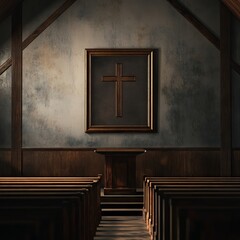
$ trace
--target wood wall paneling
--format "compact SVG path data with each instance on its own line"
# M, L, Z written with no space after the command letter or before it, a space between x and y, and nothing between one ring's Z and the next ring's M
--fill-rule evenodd
M137 157L136 165L137 171L137 185L142 181L144 175L153 176L220 176L221 169L220 152L218 149L154 149L150 149L144 154ZM140 185L137 186L140 187Z
M12 175L12 171L11 156L11 151L10 149L6 150L5 149L1 149L0 152L0 176L10 176Z
M233 150L232 167L232 176L236 176L239 177L240 175L240 149L235 149Z
M137 156L136 161L136 187L141 188L142 186L142 180L144 175L157 176L220 176L221 172L220 149L147 149L146 153ZM93 152L93 149L78 149L74 150L66 149L23 149L23 176L94 176L98 174L103 174L103 180L104 178L104 156Z
M104 156L94 153L93 149L70 150L68 149L23 149L23 176L95 176L98 174L104 174Z

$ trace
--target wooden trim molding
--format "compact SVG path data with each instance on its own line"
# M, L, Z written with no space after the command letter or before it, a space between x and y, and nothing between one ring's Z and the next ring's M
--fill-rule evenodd
M163 151L161 152L168 151L176 151L180 152L185 151L192 151L190 152L198 151L202 151L206 152L211 151L219 151L222 149L219 147L158 147L152 148L145 148L141 150L148 151ZM96 150L104 151L106 150L110 150L111 148L70 148L27 148L22 147L22 150L26 152L37 151L78 151L85 151L96 152ZM116 151L118 151L113 148L112 149ZM130 150L131 152L131 148L129 148ZM132 149L133 151L135 150L133 149ZM128 149L127 147L126 150ZM124 148L123 151L125 150ZM240 151L240 148L239 149Z
M138 188L142 188L142 180L144 175L153 176L221 176L222 164L220 158L221 153L220 148L213 149L207 148L191 149L181 148L177 149L171 148L147 148L145 153L137 155L136 164L136 183ZM44 148L40 149L23 149L23 176L93 176L99 173L104 174L104 155L102 154L95 153L93 148L85 149L56 149L48 149Z

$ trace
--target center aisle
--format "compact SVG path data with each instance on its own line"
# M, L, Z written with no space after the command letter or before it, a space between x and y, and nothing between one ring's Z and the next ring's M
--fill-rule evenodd
M136 240L134 239L143 240L150 240L150 236L146 228L146 225L143 220L142 216L102 216L102 219L99 226L95 236L93 240L129 240L131 239Z
M147 228L142 216L143 204L143 193L141 188L135 195L105 195L102 191L101 197L101 201L102 217L96 233L94 239L95 240L150 240L150 236L147 230Z

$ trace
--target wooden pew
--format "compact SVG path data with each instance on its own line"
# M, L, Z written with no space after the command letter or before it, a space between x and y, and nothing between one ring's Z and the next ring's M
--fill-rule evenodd
M223 181L226 185L229 181L229 185L232 181L233 184L237 184L240 179L240 178L232 178L226 177L224 178L216 177L168 177L145 177L143 184L144 200L143 215L148 226L150 224L149 221L151 221L151 216L153 204L154 198L153 200L154 190L154 186L159 184L159 183L163 184L170 183L180 184L184 183L189 184L195 183L200 184L203 182L209 182L209 181L213 183L216 182L217 184Z
M154 187L154 184L163 183L169 183L169 182L173 183L180 184L184 182L191 184L193 182L200 182L198 183L205 182L213 182L215 181L217 183L221 182L230 183L237 184L238 180L240 183L240 178L238 177L233 177L235 178L229 177L144 177L143 183L143 187L144 203L143 209L145 221L147 222L149 211L151 198L153 194L150 193L153 192Z
M81 208L84 204L83 209L84 213L80 213L84 216L84 222L80 222L82 224L76 227L80 228L83 233L80 238L73 238L76 239L93 239L96 229L101 217L100 202L100 184L101 176L96 177L36 177L4 177L0 178L0 189L1 193L6 193L10 194L16 193L21 194L19 193L33 192L49 194L58 194L60 191L65 194L79 194L84 196L82 205L76 207Z
M238 194L240 187L240 178L214 178L210 177L198 178L183 178L169 177L171 178L163 177L152 177L150 178L145 178L144 183L144 205L145 219L150 233L153 239L170 239L162 237L166 235L158 235L163 234L164 224L167 224L166 219L170 216L165 214L161 207L161 204L165 203L165 195L167 191L172 191L176 189L181 193L184 191L189 191L191 196L191 191L195 190L200 191L207 190L207 192L213 190L217 193L214 194L217 195L220 190L228 191L232 190L236 196ZM223 196L219 194L217 198L219 201ZM165 217L161 219L164 215Z
M94 198L93 200L93 187L90 183L88 186L85 182L84 185L78 186L71 186L73 185L64 186L56 184L57 185L37 185L35 184L34 186L24 185L25 186L20 185L8 187L8 193L10 190L14 192L19 191L21 191L26 189L29 191L46 191L50 192L51 191L53 193L60 190L63 191L75 193L81 191L82 193L84 192L85 199L84 210L84 219L85 226L82 230L84 233L84 239L92 239L94 235L96 228L97 222L95 221L97 212L95 207L93 207L97 204L92 202L96 199ZM92 220L91 218L92 215Z
M39 184L43 184L48 186L53 184L57 184L60 188L66 185L67 184L68 185L73 184L77 186L80 184L91 184L95 191L91 191L90 194L93 195L90 199L91 210L97 212L93 212L92 215L94 215L96 220L96 225L98 225L100 221L101 216L100 201L100 191L101 185L100 187L101 179L101 174L100 174L96 177L8 177L0 178L0 187L1 185L3 188L3 184L23 184L23 183L28 185L31 184L37 185ZM97 209L94 209L93 206L97 206Z
M87 239L83 228L85 221L85 212L84 193L74 193L55 191L56 192L45 191L28 191L19 189L18 191L13 190L7 191L1 191L0 196L0 224L1 228L0 237L2 239L14 240L21 239L19 240L32 239L41 239L54 240L59 239L63 240L72 239ZM26 228L23 232L16 231L16 229ZM4 238L5 234L9 237Z
M93 187L90 185L81 185L81 188L85 187L84 188L85 194L85 198L87 198L88 199L85 204L84 210L85 210L85 222L87 223L84 229L83 229L86 233L84 234L90 237L85 237L84 239L92 239L90 236L92 237L94 234L96 226L96 225L97 224L93 225L94 221L93 221L88 217L93 215L95 220L96 212L94 212L94 210L96 208L92 207L96 205L97 204L92 205L91 201L91 197L90 195L91 191L88 189ZM25 184L24 189L27 189L29 191L47 191L45 190L50 191L52 192L58 190L70 192L71 190L73 193L77 191L83 191L83 189L78 188L80 187L68 185L66 189L66 186L57 185L57 189L55 189L56 187L55 185L47 185L47 188L45 184L45 186L37 185L35 183L34 189L33 186L26 185ZM11 185L11 191L15 191L14 192L18 191L22 191L23 186L21 185L17 185L17 189L16 186ZM91 226L95 228L90 228L88 231L88 226L91 227ZM8 186L8 193L10 189ZM89 194L88 192L89 190Z
M29 184L47 184L45 185L52 184L74 184L93 183L93 181L96 185L97 191L96 197L97 199L98 213L99 218L98 220L100 221L101 210L100 207L100 200L101 182L102 176L100 173L98 176L88 177L4 177L0 178L0 186L4 184L13 184L11 183L20 184L24 183Z

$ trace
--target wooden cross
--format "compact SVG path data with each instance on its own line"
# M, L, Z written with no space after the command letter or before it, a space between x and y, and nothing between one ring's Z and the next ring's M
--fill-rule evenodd
M116 117L122 117L123 107L123 82L128 82L137 80L135 76L123 76L123 67L121 63L117 63L115 66L115 76L104 76L102 77L102 81L109 82L115 82L115 111Z

